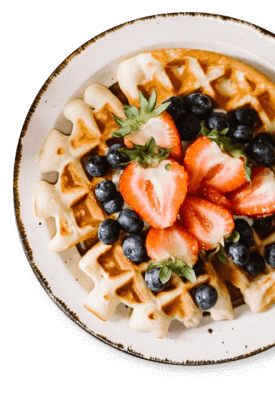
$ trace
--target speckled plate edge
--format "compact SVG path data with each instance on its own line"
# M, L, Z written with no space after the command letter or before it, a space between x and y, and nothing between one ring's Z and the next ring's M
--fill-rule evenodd
M183 16L194 17L198 16L208 18L217 18L222 20L235 22L249 26L257 30L264 36L275 39L275 34L274 34L254 24L231 17L216 14L183 12L184 13L175 13L161 14L149 16L130 21L112 28L96 36L85 43L69 55L53 72L45 82L39 91L32 104L29 110L20 135L16 151L14 167L13 196L14 194L14 208L16 221L20 239L25 253L29 263L38 280L46 292L58 307L72 320L79 326L87 332L104 343L113 347L125 353L150 361L167 364L180 365L204 365L219 364L243 359L257 354L267 350L275 346L275 342L269 345L236 357L217 360L187 361L181 362L171 361L167 359L159 359L155 357L148 358L142 354L135 351L130 348L125 348L123 344L110 341L107 337L98 334L89 329L67 305L60 299L54 295L47 281L34 261L32 249L29 244L25 228L21 218L20 200L18 187L18 183L22 153L22 140L26 133L31 119L41 98L41 97L55 77L57 77L73 58L99 39L111 33L124 27L124 26L133 24L138 21L144 21L158 18L162 18L178 16Z

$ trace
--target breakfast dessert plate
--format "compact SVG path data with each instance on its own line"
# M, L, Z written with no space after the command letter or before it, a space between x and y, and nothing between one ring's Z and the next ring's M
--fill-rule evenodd
M14 179L16 216L23 245L31 265L42 285L60 308L81 327L104 342L126 352L149 360L178 364L204 364L224 362L246 357L274 346L274 331L275 275L274 244L275 180L273 171L275 140L275 71L271 48L274 44L274 36L247 23L212 15L174 14L137 20L90 40L67 59L42 87L28 115L20 137L16 158ZM94 57L97 51L101 54L100 60ZM172 31L167 41L166 30ZM75 79L69 79L73 70Z

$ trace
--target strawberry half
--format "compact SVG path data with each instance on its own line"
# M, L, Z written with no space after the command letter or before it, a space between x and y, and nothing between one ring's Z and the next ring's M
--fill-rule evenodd
M244 184L247 179L244 164L244 159L240 158L234 158L222 151L220 147L216 142L211 140L206 136L202 136L195 141L187 150L184 159L184 165L190 179L189 188L189 192L194 194L200 187L201 183L214 187L221 193L227 193L236 189Z
M183 222L184 227L188 229L198 242L200 249L209 250L224 244L224 237L228 236L233 231L235 224L232 215L226 208L201 198L188 195L180 208L180 216Z
M183 154L183 150L179 134L175 124L171 116L167 112L163 112L162 114L157 117L149 119L145 124L141 125L140 129L127 134L124 138L125 145L130 148L132 147L132 143L144 145L149 138L152 137L155 139L157 145L162 148L171 149L169 155L172 158L180 162L182 159Z
M223 207L229 210L230 210L231 204L229 200L214 187L206 185L202 185L197 193L198 196Z
M152 260L158 261L162 261L170 258L171 257L178 258L184 261L188 266L192 267L196 262L198 258L198 244L196 240L190 234L181 224L178 220L172 226L164 229L151 228L148 233L146 239L146 249L149 256Z
M256 167L252 173L252 180L251 184L247 183L237 190L229 195L229 200L231 204L231 209L234 214L239 215L249 215L257 217L269 215L275 213L275 181L274 172L270 169L266 167Z
M148 223L153 227L161 229L173 225L177 217L179 209L187 193L188 180L188 176L183 166L171 159L166 159L169 153L168 150L157 148L154 138L150 138L144 146L134 144L132 149L123 148L119 151L131 161L120 177L119 184L119 190L125 201L135 211Z
M139 93L140 101L140 109L134 106L122 106L127 118L126 120L115 116L115 120L120 127L117 131L113 132L113 136L118 137L124 137L125 145L130 148L132 147L133 143L140 145L145 145L149 138L153 137L157 145L162 148L169 149L170 153L170 157L178 161L182 161L183 150L179 133L173 119L165 110L169 106L169 102L164 103L155 109L156 101L156 94L154 90L148 101L146 99L141 92Z

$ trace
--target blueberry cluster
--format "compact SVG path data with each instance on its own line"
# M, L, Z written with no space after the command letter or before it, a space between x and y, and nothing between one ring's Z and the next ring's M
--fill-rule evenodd
M264 257L256 251L251 252L250 249L254 242L253 235L253 231L251 227L245 219L239 218L235 220L235 229L240 235L239 241L234 243L229 243L227 250L228 254L231 259L236 265L240 266L247 272L251 275L255 276L261 273L265 270L266 266L266 262L275 268L275 243L267 246L266 245ZM272 221L268 217L257 220L254 221L253 228L258 232L271 228Z
M122 248L123 246L123 252L127 259L133 262L138 263L147 260L147 255L143 238L140 235L144 225L143 221L136 212L130 209L125 209L120 212L117 220L111 219L106 219L101 222L98 229L98 237L101 242L108 245L114 243L118 240L121 230L129 234L123 241Z
M247 106L240 107L227 114L224 110L215 110L214 102L209 96L199 93L191 93L185 97L179 96L175 96L167 100L170 104L166 110L173 118L179 132L182 141L190 141L196 139L201 129L202 122L209 130L215 129L222 131L227 128L229 136L235 141L245 146L247 155L254 163L264 166L269 166L275 161L275 136L268 132L263 132L257 135L253 139L253 128L256 126L258 119L257 111L252 108Z

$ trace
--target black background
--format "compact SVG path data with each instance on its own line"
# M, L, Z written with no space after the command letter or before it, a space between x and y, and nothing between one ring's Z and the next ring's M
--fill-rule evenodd
M43 394L57 382L59 388L86 391L93 396L97 386L106 390L113 390L119 396L128 382L132 386L127 395L136 391L133 387L144 388L145 382L149 384L143 393L147 395L167 386L184 390L183 396L188 388L192 389L197 380L203 380L206 392L213 393L213 382L208 381L220 378L229 378L233 385L236 378L247 379L250 387L255 384L251 376L262 376L275 368L275 350L240 361L217 366L179 367L151 363L128 356L110 348L90 337L70 321L53 303L43 289L30 268L21 245L14 222L13 239L13 251L16 256L9 271L11 286L10 290L8 280L5 285L10 295L8 300L4 295L9 317L3 319L4 325L8 328L6 342L9 350L8 363L5 372L10 374L27 372L27 378L21 388L22 392L36 393L38 389L33 386L35 382L40 382L39 392ZM19 133L29 108L41 86L57 66L78 47L94 36L123 23L127 21L164 12L135 13L137 6L131 9L101 6L95 11L94 7L75 4L59 11L51 3L51 7L36 9L23 9L18 17L19 23L16 27L16 41L11 44L12 53L8 58L12 79L11 94L14 101L14 90L17 94L16 101L17 115L13 150L15 154ZM275 29L272 20L267 19L266 9L259 11L259 3L257 9L248 14L245 6L238 12L218 12L214 13L228 16L250 22L274 33ZM111 377L114 384L108 386ZM260 379L262 389L265 383ZM181 383L180 388L174 383Z

